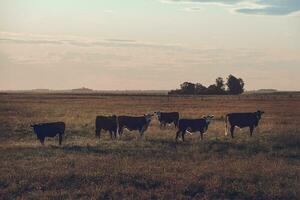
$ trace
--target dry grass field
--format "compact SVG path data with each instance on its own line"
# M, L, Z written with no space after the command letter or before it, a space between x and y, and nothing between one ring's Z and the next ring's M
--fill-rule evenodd
M267 95L231 97L179 97L153 96L104 96L93 94L80 95L64 94L0 94L0 199L193 199L300 199L300 97L295 95ZM180 141L177 145L174 141L176 131L173 126L161 130L156 119L152 121L144 139L140 139L138 133L125 131L123 136L117 140L110 140L109 133L103 133L101 140L95 139L94 122L96 115L107 115L111 114L122 115L139 115L156 111L179 111L182 117L196 118L206 114L214 114L215 118L203 140L199 141L199 134L188 135L185 142ZM229 112L255 111L259 109L266 112L261 121L259 131L250 139L248 130L237 130L234 140L224 136L224 115ZM41 146L29 125L36 122L63 121L67 124L62 147L58 146L58 138L46 139L45 146Z

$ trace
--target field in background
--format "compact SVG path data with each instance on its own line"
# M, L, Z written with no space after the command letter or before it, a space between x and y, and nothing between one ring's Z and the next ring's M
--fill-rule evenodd
M103 199L188 199L192 198L215 199L225 198L236 199L296 199L300 197L300 135L300 96L291 94L271 95L184 97L152 96L108 96L92 94L0 94L0 199L28 198L39 199L43 198L60 199L88 198ZM137 132L125 132L121 139L111 141L108 133L104 133L100 141L95 138L94 123L96 115L107 115L111 114L122 115L140 115L156 111L180 111L181 117L196 118L208 113L216 116L203 140L199 142L199 135L186 136L187 141L175 144L174 140L176 130L172 127L160 130L157 120L153 119L144 139L140 139ZM255 111L259 109L266 112L260 124L260 130L251 139L247 130L237 131L234 140L224 136L224 115L229 112ZM67 126L62 148L58 146L58 139L47 139L44 148L39 143L28 124L48 121L64 121Z

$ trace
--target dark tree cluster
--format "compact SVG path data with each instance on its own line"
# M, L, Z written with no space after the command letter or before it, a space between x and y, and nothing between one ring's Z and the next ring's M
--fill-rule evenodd
M185 82L180 85L180 89L173 90L169 91L168 95L169 94L173 94L194 95L225 95L229 94L232 95L236 95L240 94L244 92L244 82L241 78L237 78L233 75L229 75L227 78L227 82L225 83L224 79L222 77L218 77L215 81L215 84L210 85L207 87L201 84L202 83L197 83Z

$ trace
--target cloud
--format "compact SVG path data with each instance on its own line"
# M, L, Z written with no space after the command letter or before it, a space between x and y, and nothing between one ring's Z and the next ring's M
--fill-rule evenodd
M300 10L300 1L298 0L259 0L261 1L257 1L257 4L265 6L266 7L258 8L244 8L236 9L237 12L248 14L267 15L287 15L291 14Z
M162 2L177 3L188 3L209 4L215 4L223 6L228 6L236 12L239 13L253 15L272 15L276 16L289 15L294 13L300 11L300 1L298 0L165 0ZM185 9L188 11L192 11L190 10L196 11L191 8L189 9Z
M168 3L214 3L229 4L233 4L243 1L241 0L164 0L161 2Z
M141 41L137 41L132 39L114 38L93 39L89 38L73 36L64 36L42 35L38 35L22 33L4 32L0 32L0 43L19 44L30 44L53 45L69 45L81 47L134 47L138 48L141 47L170 49L175 48L182 48L178 45L174 44L167 44L153 43Z
M196 12L204 10L200 7L188 7L190 8L185 8L184 11L191 12Z
M33 40L29 39L25 40L26 39L21 39L5 38L0 38L0 42L18 43L29 44L62 44L62 42L61 41L49 40Z
M118 39L112 38L110 39L106 39L106 41L113 42L137 42L134 40L122 39Z

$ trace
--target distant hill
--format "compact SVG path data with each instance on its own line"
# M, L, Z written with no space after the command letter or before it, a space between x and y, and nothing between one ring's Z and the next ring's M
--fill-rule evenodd
M88 88L82 87L83 88L73 89L72 88L71 92L78 93L91 93L95 91L93 90Z
M52 91L48 89L47 89L32 89L31 92L45 93L50 92Z
M244 92L247 94L248 93L249 94L254 93L263 94L267 93L271 93L280 92L278 90L274 89L261 89L257 90L253 90Z
M47 94L47 93L51 94L56 93L64 93L69 94L67 93L73 94L71 93L78 94L82 93L85 94L91 94L110 95L110 94L115 95L167 95L168 91L166 90L94 90L89 88L83 87L82 88L68 89L62 90L42 89L22 90L0 90L0 93L43 93Z

